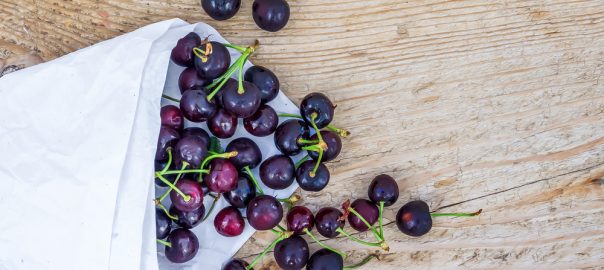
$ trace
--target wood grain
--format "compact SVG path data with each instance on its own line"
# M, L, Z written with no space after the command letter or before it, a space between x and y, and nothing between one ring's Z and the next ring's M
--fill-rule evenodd
M251 1L244 1L240 13L226 23L209 20L196 0L2 0L0 4L0 68L25 66L54 58L156 21L179 17L191 22L206 21L234 43L246 44L258 38L262 45L253 62L272 68L283 83L283 90L296 102L313 90L326 93L338 104L335 124L350 129L354 135L344 141L344 150L337 161L329 163L333 181L325 191L313 194L304 192L305 204L314 210L324 206L338 206L343 200L365 197L367 185L376 174L387 173L397 178L401 191L400 202L386 210L386 235L392 250L362 269L600 269L604 264L604 43L604 2L597 0L510 0L496 1L474 0L369 1L335 0L290 1L292 16L288 26L277 34L258 31L251 18ZM476 218L436 218L431 233L418 239L400 234L392 220L400 206L411 199L424 199L436 211L467 211L482 208L484 213ZM274 236L259 232L237 255L250 261ZM325 242L353 254L348 263L357 261L371 250L339 238ZM269 255L262 269L277 269Z

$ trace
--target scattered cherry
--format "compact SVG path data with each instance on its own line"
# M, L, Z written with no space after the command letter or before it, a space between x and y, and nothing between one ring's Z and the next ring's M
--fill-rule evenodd
M268 195L261 195L252 199L248 205L246 212L246 216L250 224L254 229L259 230L269 230L275 227L281 220L283 216L283 209L279 201L273 197Z
M245 208L249 203L256 195L256 191L255 186L253 183L245 173L239 173L239 175L236 188L228 192L224 193L224 197L230 205L234 206L238 208Z
M161 123L162 125L170 127L175 130L179 131L183 129L184 127L184 119L182 114L179 108L173 105L166 105L168 106L163 106L160 111Z
M192 32L184 37L178 40L177 45L172 49L171 56L172 61L178 65L188 67L193 67L194 63L194 59L195 57L193 53L193 49L201 44L201 38L196 33Z
M237 117L229 112L222 108L219 108L214 115L207 120L208 128L213 135L219 138L225 139L233 136L237 128Z
M188 230L189 229L180 228L179 229L173 230L168 237L169 246L165 246L165 254L166 258L172 262L177 263L183 263L188 261L194 258L197 253L199 248L199 244L198 239L195 234Z
M315 222L317 230L322 236L329 238L333 238L339 235L338 228L343 228L345 223L343 213L339 210L335 208L331 207L326 207L321 209L316 213L315 218Z
M190 168L199 168L202 162L207 154L207 149L204 141L200 138L196 136L188 136L179 140L174 149L174 158L176 162L178 168L182 167L183 162L187 162L190 166Z
M287 155L292 156L296 155L302 151L302 146L299 142L299 139L307 139L310 137L309 132L309 128L304 121L293 119L289 119L280 124L277 128L275 132L274 141L276 146L283 154Z
M207 14L212 18L220 21L229 19L233 17L238 11L241 5L241 0L202 0L202 7Z
M306 264L308 260L309 256L309 248L307 243L301 236L293 235L277 243L274 249L274 256L275 260L280 267L285 270L299 270L303 268Z
M226 148L226 152L230 152L235 151L238 153L236 156L230 158L231 162L238 168L241 169L247 166L251 169L256 167L262 159L262 154L259 148L255 142L248 138L242 137L234 140L229 143Z
M214 220L214 226L218 233L224 236L228 237L232 237L240 235L242 233L245 226L245 222L237 207L229 206L219 211Z
M312 118L314 114L315 116L314 122L319 129L323 128L330 124L333 119L334 115L334 111L335 107L328 97L321 93L311 93L304 97L300 105L300 113L303 119L310 125L313 121Z
M188 212L193 211L197 209L203 205L203 199L204 195L200 184L194 181L187 179L180 179L175 185L178 189L188 197L185 198L179 194L175 189L170 192L170 198L174 207L181 211Z
M365 199L356 199L350 206L358 213L371 225L375 224L379 217L379 210L377 206L370 201ZM351 227L360 232L366 231L370 228L365 225L365 224L360 218L353 214L348 214L348 220Z
M272 189L279 190L284 189L288 187L293 183L295 175L295 170L294 163L289 156L283 155L276 155L267 159L261 164L259 172L260 178L263 183L268 187Z
M217 108L216 104L212 101L208 101L206 92L202 90L189 90L184 92L180 100L180 108L185 118L193 122L201 122L205 121L216 113Z
M171 215L178 218L173 222L181 227L189 229L195 227L201 223L205 214L205 208L203 204L195 210L186 212L178 210L173 204L170 208L169 211Z
M288 230L293 232L298 235L305 233L305 229L309 231L314 227L314 217L311 211L307 207L301 206L295 206L289 210L286 217L287 227Z
M390 206L394 204L397 200L399 196L399 191L398 186L395 180L390 176L385 174L381 174L374 178L369 186L368 191L368 196L371 201L376 204L383 202L385 206Z
M261 99L260 92L256 86L248 82L242 82L243 87L242 91L239 91L238 84L231 84L225 85L224 89L222 89L222 104L224 108L233 114L240 118L244 118L252 116L258 109L261 104Z
M230 65L231 61L230 54L226 47L222 44L218 42L212 41L211 42L202 44L196 48L197 52L203 51L207 53L209 49L209 53L203 55L205 61L196 54L194 60L196 70L197 70L199 77L208 80L213 80L217 78L226 72Z
M257 137L262 137L267 136L275 132L278 125L279 119L278 115L272 107L262 104L258 109L252 116L245 118L243 122L246 130L251 134Z
M159 209L156 208L156 235L157 239L162 239L166 238L169 234L171 230L172 221L163 210Z
M306 270L341 270L344 268L343 263L343 258L338 254L330 250L326 249L322 249L315 252L309 259L306 266Z
M204 144L208 150L210 146L210 137L209 135L206 131L201 128L197 127L186 127L181 133L181 137L196 136L200 138L204 143Z
M223 266L221 270L245 270L247 269L246 268L249 264L246 262L240 259L232 259ZM253 270L253 268L249 269L246 270L249 270Z
M244 79L249 82L255 85L259 90L261 94L261 99L262 103L266 103L272 101L278 95L280 86L279 81L276 75L270 70L264 67L260 66L252 66L245 72Z
M192 89L199 90L203 89L204 86L208 85L211 81L205 79L200 77L199 76L195 68L189 67L182 71L179 77L178 83L181 94L188 90Z
M400 231L407 235L412 236L418 237L423 235L427 233L431 230L432 226L432 218L429 211L429 206L423 201L417 201L409 202L401 207L396 216L396 223Z
M332 160L336 158L339 154L342 148L342 143L339 135L332 131L326 130L322 130L321 133L323 139L327 146L327 149L324 151L321 162L327 162ZM315 160L318 158L319 154L318 152L309 150L308 155ZM318 140L318 136L315 133L309 140Z
M155 158L156 161L164 161L168 159L168 155L167 151L168 147L173 147L177 143L180 138L180 134L175 130L171 128L166 126L162 126L159 133L156 151Z
M330 172L324 164L320 163L314 175L315 176L311 176L315 165L315 161L307 160L301 164L298 168L296 172L296 180L299 185L301 189L315 192L323 190L329 182L330 176Z
M252 15L255 22L260 28L267 31L274 32L278 31L284 27L287 23L289 19L290 13L290 8L288 3L284 0L255 0L252 7Z
M209 190L213 192L220 193L228 192L236 188L238 179L238 173L236 167L227 159L213 159L210 163L209 169L210 171L204 178L204 182L207 186Z

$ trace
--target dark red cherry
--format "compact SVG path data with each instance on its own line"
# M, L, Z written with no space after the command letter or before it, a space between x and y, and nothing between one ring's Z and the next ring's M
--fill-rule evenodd
M309 139L309 128L304 121L293 119L289 119L280 124L277 128L275 132L274 141L276 146L283 154L287 155L292 156L296 155L302 151L302 145L298 143L298 139Z
M218 42L212 41L208 44L211 44L211 53L205 57L206 61L205 62L199 57L195 56L194 61L195 65L195 69L197 70L199 77L210 81L217 78L226 72L230 65L231 61L230 54L226 47L222 44ZM206 44L202 44L198 48L206 52L208 46Z
M222 93L222 104L226 110L230 112L236 116L240 118L244 118L252 116L258 109L261 104L261 99L259 90L256 86L248 82L243 81L243 86L244 92L239 93L238 88L238 84L231 84L225 85L224 89L220 90Z
M172 221L166 214L163 210L159 209L156 208L156 235L157 239L162 239L166 238L169 234L171 230Z
M182 138L190 136L196 136L200 138L204 143L204 144L208 150L209 149L210 143L210 137L208 133L204 130L198 127L187 127L181 132L181 136Z
M210 171L204 178L204 182L211 191L217 193L221 193L228 192L236 188L237 184L238 176L238 172L235 166L227 159L213 159L210 163L209 169Z
M390 176L385 174L381 174L374 178L369 186L368 191L368 196L373 203L378 204L383 201L385 206L390 206L394 204L397 200L399 196L399 191L398 186L395 180Z
M202 7L207 14L212 18L220 21L229 19L235 15L238 11L241 5L241 0L202 0Z
M272 71L264 67L260 66L252 66L245 72L244 79L249 82L255 85L259 90L261 94L261 99L262 103L267 103L271 101L278 95L280 87L278 78Z
M187 212L181 211L172 205L169 210L171 215L178 218L173 222L181 227L189 229L195 227L200 224L205 214L205 208L203 204L195 210Z
M214 226L218 233L224 236L228 237L232 237L240 235L243 231L245 226L245 222L238 208L230 206L219 211L214 220Z
M166 161L168 158L167 148L170 147L174 148L174 145L176 145L180 138L180 134L175 130L171 128L166 126L162 126L159 133L156 151L155 160L160 161ZM174 153L174 150L171 151Z
M339 135L335 132L326 130L322 130L321 133L324 141L327 145L327 150L324 150L323 155L321 162L327 162L332 160L336 158L339 154L342 148L342 143ZM319 153L314 151L308 151L308 155L315 160L318 158ZM318 140L317 134L313 134L310 139L313 140Z
M309 250L307 242L301 237L296 235L294 235L277 243L274 249L274 256L275 260L280 267L284 270L299 270L303 268L306 264L308 260L309 256Z
M213 135L219 138L225 139L233 136L237 128L237 117L229 112L222 108L219 108L213 116L209 118L207 122L208 128Z
M205 121L216 113L217 108L216 104L212 101L208 101L206 92L203 90L189 90L184 92L180 100L180 108L185 118L193 122L201 122Z
M240 259L232 259L223 266L221 270L249 270L245 268L250 265L246 262ZM248 269L251 270L253 270L253 268Z
M239 177L238 179L236 188L228 192L224 193L224 197L230 205L234 206L238 208L245 208L249 203L256 195L256 190L255 186L251 180L250 180L248 175L244 173L239 173Z
M182 114L179 108L173 105L166 105L168 106L163 106L160 111L161 120L161 124L172 128L175 130L179 131L183 129L184 127L184 119Z
M312 115L315 113L316 117L314 121L319 129L323 128L330 124L333 119L335 107L328 97L321 93L311 93L305 96L300 105L300 113L304 120L311 126L312 119Z
M189 67L182 72L179 77L178 83L181 94L187 90L194 89L198 90L203 89L204 85L205 86L212 82L200 77L199 76L195 68Z
M172 49L171 56L171 60L178 65L188 67L194 67L194 58L193 49L201 44L201 38L195 33L191 32L184 37L178 40L177 45Z
M396 216L396 223L400 231L407 235L417 237L421 236L427 233L431 230L432 224L432 219L429 210L429 206L425 202L421 201L411 201L401 207Z
M311 231L314 226L314 216L310 210L306 207L302 206L296 206L291 208L288 213L286 217L287 226L288 230L293 232L296 234L304 234L306 229Z
M185 161L189 164L189 168L199 168L202 162L207 154L207 149L204 141L200 138L196 136L188 136L179 140L174 149L174 159L177 168L181 168L183 163Z
M371 225L375 224L379 217L379 210L377 206L370 201L365 199L356 199L350 206L357 212ZM351 227L360 232L367 231L369 229L364 222L359 219L356 215L350 213L348 216L348 221Z
M222 99L222 95L224 91L224 89L231 88L235 87L236 89L238 86L238 81L232 78L229 78L220 90L215 94L214 99L216 104L221 107L224 107Z
M255 142L248 138L242 137L234 140L229 143L226 148L226 152L230 152L235 151L238 153L236 156L230 158L231 162L238 168L241 169L247 165L251 169L255 168L259 164L262 159L262 154L259 148Z
M337 231L338 228L343 228L345 223L342 212L336 208L330 207L326 207L321 209L316 213L315 218L315 226L318 232L325 237L329 238L333 238L339 235Z
M319 164L314 176L315 177L311 176L311 172L313 172L315 165L316 161L312 160L307 160L301 164L298 168L296 172L296 180L299 185L301 189L315 192L323 190L329 182L330 177L330 173L326 166L323 163Z
M259 109L252 116L245 118L243 122L246 130L251 134L257 137L262 137L267 136L275 132L278 125L279 119L278 115L273 108L267 105L261 105Z
M321 249L314 253L309 259L306 266L306 270L342 270L344 269L342 256L330 250L326 249Z
M175 185L178 189L182 191L184 194L189 196L189 200L187 202L180 194L173 189L170 193L170 198L174 207L181 211L188 212L196 210L203 205L203 199L204 195L200 184L194 181L187 179L180 179Z
M188 261L194 258L197 253L199 249L199 244L198 239L195 234L188 230L189 229L179 228L180 229L173 230L168 237L168 241L172 246L165 246L165 255L167 259L174 263L183 263Z
M250 224L254 229L259 230L269 230L273 228L280 222L283 217L283 209L279 201L273 197L268 195L261 195L252 199L248 205L246 211L246 216Z
M161 162L163 161L157 161L156 159L155 164L155 171L160 171L164 169L167 165L167 161ZM167 174L162 176L167 180L172 183L175 181L177 175L175 174ZM157 177L155 179L155 184L162 187L167 187L167 184L166 184ZM173 162L168 169L169 170L176 170Z
M276 155L267 159L262 163L260 167L259 174L261 181L268 187L272 189L279 190L284 189L288 187L293 183L295 175L295 168L294 163L289 156L283 155Z
M255 22L260 28L267 31L274 32L278 31L284 27L287 23L289 19L290 13L290 8L288 4L285 0L255 0L252 7L252 15Z

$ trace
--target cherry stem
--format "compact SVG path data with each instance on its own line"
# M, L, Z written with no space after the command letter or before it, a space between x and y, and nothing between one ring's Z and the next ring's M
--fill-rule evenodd
M222 158L226 159L237 156L239 152L235 151L231 151L233 152L229 152L218 154L213 154L205 158L200 167L203 169L208 162L216 158Z
M207 173L208 171L209 170L201 169L185 169L181 170L171 170L164 172L166 173L156 172L162 175L180 174L183 173L183 174L190 173Z
M293 233L289 232L282 232L279 237L274 240L269 246L265 248L263 252L257 256L256 257L246 268L246 270L254 269L252 268L271 250L273 250L276 244L284 239L288 238Z
M360 262L356 264L349 266L344 267L343 270L349 270L357 268L362 266L366 264L374 258L377 258L377 255L372 253L367 256Z
M262 189L255 178L253 174L249 168L249 166L245 166L244 169L248 175L251 179L260 195L263 195L264 193Z
M355 210L351 207L350 208L349 206L348 211L352 213L356 216L371 230L378 241L383 241L384 239L379 235L374 226L370 225L363 216L362 216Z
M323 152L324 152L322 148L318 148L320 149L318 159L317 159L314 167L312 172L310 174L311 177L315 177L317 171L323 157Z
M203 219L202 218L202 222L206 220L210 215L215 207L215 204L216 206L218 200L219 200L221 196L220 192L214 199L210 208Z
M185 202L188 202L191 198L190 196L185 194L173 184L168 180L161 175L157 173L156 172L156 177L157 177L163 182L180 195L182 196Z
M243 59L243 55L241 55L225 73L215 80L213 80L215 81L206 87L209 89L213 89L213 91L207 96L207 100L210 101L214 96L224 85L232 75L239 68L239 64L242 59Z
M297 170L299 166L310 158L309 155L307 155L305 156L295 163L295 167Z
M464 217L468 217L480 215L482 211L482 209L472 213L433 213L429 214L433 217L446 216Z
M245 52L246 48L239 46L227 43L223 43L224 46L230 48L234 49L240 52L241 53Z
M157 239L156 238L157 243L159 243L165 246L172 247L171 243L163 240Z
M321 134L320 131L317 126L315 122L315 120L317 117L317 113L313 112L311 115L311 125L315 131L317 136L319 140L319 143L324 142Z
M330 124L325 128L337 133L339 136L344 138L350 135L350 133L348 130L340 128L338 128ZM303 119L300 115L284 113L279 113L278 116L281 117L290 117L294 118Z
M296 141L300 144L317 144L320 142L317 140L308 140L301 138L300 138Z
M280 229L282 232L286 232L287 230L283 227L281 225L277 224L276 227Z
M304 231L313 241L322 247L340 255L341 257L345 259L347 256L346 254L342 252L323 243L314 236L308 229L309 228L305 228Z
M379 204L379 233L382 239L386 239L385 238L383 234L383 215L384 205L384 201L380 201Z
M168 161L165 167L162 169L161 174L164 174L167 170L168 172L169 168L171 165L173 157L172 156L172 149L173 148L169 147L166 149L168 156Z
M270 230L272 231L272 232L278 236L280 236L282 232L282 231L275 230L274 228Z
M162 98L178 103L180 103L180 100L169 96L164 94L162 94Z
M382 243L383 242L370 242L362 240L348 233L341 228L338 228L335 230L345 236L351 240L360 244L370 246L377 247L381 247Z
M248 54L244 59L244 60L239 63L238 82L238 94L244 94L245 90L243 86L243 67L250 55Z
M171 188L167 190L159 199L160 202L164 200L168 195L172 189L173 188ZM175 185L180 179L183 173L182 172L178 174L174 182ZM183 162L183 164L181 170L184 170L189 164L187 162Z
M299 195L295 194L294 194L287 198L279 199L278 200L278 201L286 203L295 204L302 198Z
M209 151L207 152L212 155L217 154L221 154L219 152Z
M177 220L178 218L174 216L171 215L168 210L161 202L156 200L156 202L155 200L156 206L157 206L164 211L169 218L173 220Z

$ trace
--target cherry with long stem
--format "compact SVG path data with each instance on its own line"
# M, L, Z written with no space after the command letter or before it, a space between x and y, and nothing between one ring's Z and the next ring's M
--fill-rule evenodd
M279 237L274 240L270 245L265 248L263 252L258 255L246 268L246 270L248 270L253 269L253 268L269 251L274 249L275 245L281 241L289 237L294 233L290 232L285 231L287 232L282 232Z
M346 254L323 243L314 236L308 229L309 228L304 228L304 233L310 237L313 241L322 247L340 255L342 258L346 258L347 256Z
M219 195L215 196L213 201L208 211L205 216L202 220L202 222L206 220L210 215L214 209L216 204L217 204L218 200L221 198L221 194L217 194Z
M346 210L358 217L372 232L378 241L382 241L383 242L384 240L380 234L376 231L375 227L367 222L366 219L355 210L351 207L349 205L348 208Z
M433 217L447 216L460 217L470 217L480 215L482 211L482 209L479 209L478 211L470 213L431 213L429 214Z
M185 194L172 183L161 175L157 173L156 172L156 177L158 178L168 186L182 196L184 201L187 202L192 198L190 196Z
M326 126L327 129L337 133L339 136L345 138L351 134L348 130L336 127L330 124ZM294 118L303 119L302 116L294 114L283 113L279 113L278 116L281 117L289 117Z
M338 228L335 230L349 239L360 244L375 247L379 247L387 251L389 250L389 249L388 245L384 245L385 243L384 241L376 242L370 242L362 240L350 234L341 228Z
M364 265L371 261L373 258L377 258L379 260L378 254L374 253L372 253L367 256L360 262L349 266L344 267L343 270L348 270L355 269Z
M182 170L185 170L186 168L189 164L185 161L184 161L180 171L177 176L174 182L174 186L178 182L181 177L183 173ZM168 196L172 189L173 188L169 188L164 194L157 199L160 203ZM167 174L164 171L163 175Z
M380 201L379 204L379 234L384 240L383 229L383 215L384 205L384 201Z

